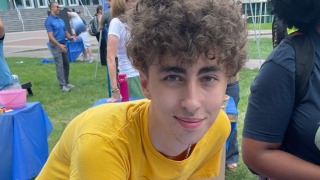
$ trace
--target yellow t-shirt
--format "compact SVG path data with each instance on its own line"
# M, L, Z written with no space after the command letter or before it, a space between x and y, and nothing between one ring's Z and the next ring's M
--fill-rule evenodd
M210 178L218 175L220 170L220 162L222 153L222 149L230 132L230 123L227 116L223 110L221 110L216 120L205 135L196 145L188 158L181 161L176 161L168 159L156 150L150 142L148 128L148 112L150 101L146 100L141 100L124 103L116 103L103 105L91 108L74 119L70 123L66 128L59 141L52 151L45 165L37 178L38 180L45 179L113 179L135 179L133 180L148 179L166 180L171 179L187 179Z

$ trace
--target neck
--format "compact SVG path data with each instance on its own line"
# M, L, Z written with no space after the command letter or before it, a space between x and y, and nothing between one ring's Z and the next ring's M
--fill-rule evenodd
M163 155L167 158L173 160L177 161L181 161L187 159L190 155L194 147L194 145L188 145L186 150L183 151L183 152L176 156L170 156L160 152Z
M58 17L58 14L56 14L52 12L51 13L52 15Z

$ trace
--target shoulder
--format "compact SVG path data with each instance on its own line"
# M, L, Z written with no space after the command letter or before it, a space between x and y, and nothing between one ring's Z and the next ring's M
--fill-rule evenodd
M71 121L66 130L70 132L75 132L75 138L87 134L96 135L105 139L110 140L122 133L133 124L138 123L139 125L139 115L144 113L149 104L149 100L139 100L137 101L132 101L124 103L113 103L100 105L89 109Z
M114 33L118 32L119 33L124 25L120 20L121 19L115 18L113 18L110 23L109 29L109 33Z
M49 14L48 17L47 17L45 22L48 23L46 22L51 22L53 20L54 16L51 14Z
M119 18L115 18L117 17L113 18L112 19L110 23L111 25L111 23L114 24L122 24L122 23Z
M270 54L267 58L265 62L265 63L272 62L281 67L291 72L295 72L295 53L294 49L290 44L285 41L282 41Z
M222 143L226 140L230 133L231 127L229 119L227 115L224 110L220 110L220 111L216 119L211 127L205 136L208 137L219 144L224 144Z

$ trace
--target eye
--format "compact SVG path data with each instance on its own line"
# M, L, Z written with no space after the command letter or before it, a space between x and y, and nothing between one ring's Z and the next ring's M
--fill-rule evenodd
M201 81L204 82L212 82L217 80L218 79L212 76L205 76L201 78Z
M182 79L176 75L168 75L170 76L166 76L164 79L164 80L171 81L179 81Z

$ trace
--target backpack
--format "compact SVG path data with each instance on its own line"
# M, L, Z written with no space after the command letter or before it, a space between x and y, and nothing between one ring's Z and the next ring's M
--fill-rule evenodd
M301 33L297 31L289 35L284 38L285 43L289 43L294 49L295 53L295 64L296 68L295 77L295 89L296 93L295 98L295 105L296 105L301 101L305 91L306 87L307 84L310 78L314 65L315 52L313 44L309 36Z
M91 36L95 36L99 33L98 24L97 16L95 16L90 20L89 25L88 31Z

